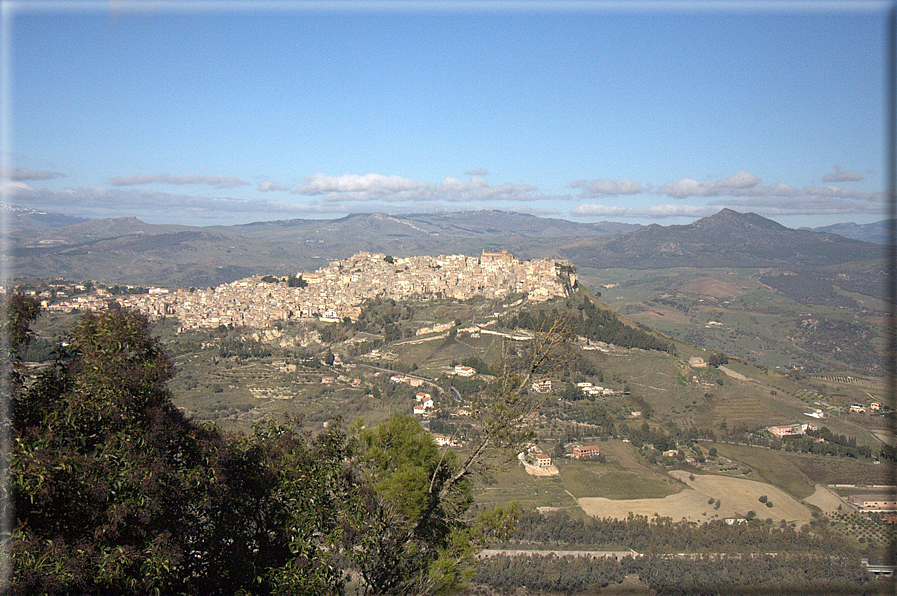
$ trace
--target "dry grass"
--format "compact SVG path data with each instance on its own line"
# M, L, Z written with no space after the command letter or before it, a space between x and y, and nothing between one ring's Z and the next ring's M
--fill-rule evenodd
M706 521L714 518L743 517L750 511L754 511L758 517L771 517L777 520L784 519L790 522L806 523L812 518L809 509L779 488L760 482L714 475L694 475L692 480L688 472L674 471L669 474L689 485L688 489L661 499L642 499L614 500L597 497L579 498L578 503L587 514L597 517L610 517L623 520L631 513L638 515L671 517L675 520ZM766 495L774 507L768 508L758 500L761 495ZM722 502L719 509L709 503L709 499Z

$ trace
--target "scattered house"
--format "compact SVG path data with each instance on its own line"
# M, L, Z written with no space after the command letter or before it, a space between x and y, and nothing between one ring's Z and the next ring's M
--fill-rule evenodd
M823 413L821 409L815 409L813 412L809 413L804 413L804 415L818 419L823 419L825 418L825 414Z
M849 412L854 413L865 413L866 409L864 405L858 404L852 404L849 408Z
M869 408L871 411L880 411L881 409L881 403L876 401L874 401L870 403Z
M665 457L673 457L679 453L677 449L671 449L669 450L663 451L662 454Z
M551 457L546 454L542 453L535 454L536 465L540 467L547 467L552 465Z
M575 447L573 451L573 458L578 459L596 457L600 455L599 447L594 445L581 445Z
M631 415L633 418L637 418L642 416L642 412L640 411L633 411L632 410Z
M897 498L892 495L852 495L850 498L851 503L860 511L865 512L897 512Z
M472 367L460 365L456 365L453 371L455 375L463 377L471 377L475 375L477 371Z
M407 384L413 387L418 387L422 385L424 381L422 379L411 377L402 374L398 374L390 377L390 382Z
M418 392L415 397L415 402L413 406L413 414L418 415L426 415L430 412L427 411L434 409L434 403L429 393L423 392Z
M538 393L548 393L552 391L552 383L550 379L540 379L532 383L532 390Z
M589 382L580 382L575 385L581 390L584 395L592 396L607 395L614 395L614 391L610 389L595 385Z
M438 446L459 447L460 443L456 440L449 436L438 434L434 434L432 435Z
M707 364L702 357L694 356L689 358L689 365L694 368L703 368L707 367Z
M321 380L322 385L323 384L331 384L335 382L335 377L329 376L323 376Z
M806 434L807 431L814 431L818 430L818 426L813 424L797 424L767 427L767 430L776 437L781 438L788 436L798 436Z
M729 525L744 524L748 523L748 520L745 518L725 518L725 522Z

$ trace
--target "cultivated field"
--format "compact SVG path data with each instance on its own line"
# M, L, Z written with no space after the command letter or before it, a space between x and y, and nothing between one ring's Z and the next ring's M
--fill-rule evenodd
M659 499L642 499L614 500L597 497L581 497L578 502L584 511L591 516L624 519L631 513L638 515L670 517L675 520L704 521L716 518L743 517L750 511L754 511L758 517L801 523L807 523L812 517L808 508L780 489L764 483L715 475L691 475L683 471L673 471L669 474L687 484L689 488L678 493ZM758 500L762 495L766 495L773 506L768 508ZM720 501L720 508L716 509L716 501Z
M837 494L822 485L817 485L816 490L812 495L803 500L804 502L816 506L825 513L832 513L838 511L839 507L846 509L847 505Z

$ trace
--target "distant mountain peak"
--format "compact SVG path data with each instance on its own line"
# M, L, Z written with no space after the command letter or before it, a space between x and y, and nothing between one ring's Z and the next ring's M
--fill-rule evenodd
M781 224L752 212L743 213L727 208L723 208L717 213L694 222L696 227L709 224L745 225L773 230L782 230L787 228Z

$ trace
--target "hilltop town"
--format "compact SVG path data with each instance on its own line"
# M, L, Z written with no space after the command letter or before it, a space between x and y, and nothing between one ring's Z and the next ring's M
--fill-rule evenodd
M150 288L144 293L115 297L121 305L139 310L153 317L176 316L181 330L224 326L267 327L278 321L287 321L313 317L328 320L356 319L359 315L364 301L371 299L392 299L396 300L449 298L459 300L480 296L490 299L499 299L517 293L526 294L529 301L538 302L565 295L565 285L558 274L565 270L572 278L567 282L575 285L575 274L566 262L553 259L519 260L506 250L485 251L478 257L459 255L395 257L380 253L360 252L346 259L334 261L316 271L287 278L255 276L207 289L180 289ZM56 302L50 310L97 309L105 305L103 297L84 296Z

